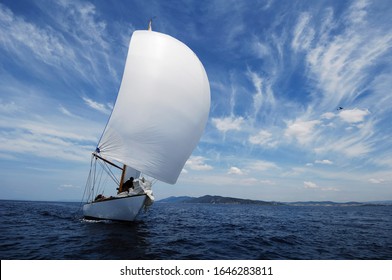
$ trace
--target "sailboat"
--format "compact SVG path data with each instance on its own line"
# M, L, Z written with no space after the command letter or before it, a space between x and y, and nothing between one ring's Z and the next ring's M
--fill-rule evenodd
M197 145L206 125L210 108L210 87L206 72L201 62L193 51L181 41L163 33L152 31L150 22L148 30L138 30L133 32L130 42L123 75L117 98L110 117L95 150L92 154L92 162L85 194L87 200L83 207L83 214L85 218L127 221L133 221L143 207L151 205L154 201L152 186L157 180L170 184L175 184L186 162ZM98 185L102 180L101 175L96 172L97 162L113 180L112 187L117 193L106 197ZM133 181L129 189L124 187L129 177ZM118 170L118 178L113 170Z

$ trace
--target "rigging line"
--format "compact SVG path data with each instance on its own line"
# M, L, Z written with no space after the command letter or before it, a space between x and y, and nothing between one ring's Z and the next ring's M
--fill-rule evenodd
M88 190L87 188L88 194L87 201L90 201L92 189L94 185L94 178L95 174L94 172L95 168L95 164L96 164L92 158L92 163L89 177L88 186Z
M94 169L93 170L94 162L94 158L92 157L90 161L90 169L87 182L86 183L85 192L87 195L87 202L88 200L90 195L92 183L92 181L94 174L93 175Z
M103 196L105 193L105 189L106 189L105 187L107 186L107 182L110 176L105 176L103 180L103 181L102 185L101 183L102 189L100 189L99 194L100 192Z
M113 172L111 168L107 165L107 169L111 176L111 177L116 184L119 185L120 185L120 182L119 181Z
M87 192L87 189L89 189L89 184L91 180L91 176L93 161L93 157L92 155L90 162L90 168L88 176L86 182L84 190L78 211L77 212L81 211L82 210L82 206Z
M98 186L100 186L100 188L98 192L96 193L100 193L103 194L105 190L105 187L107 183L107 181L109 177L113 180L115 181L115 176L111 171L109 167L104 163L100 162L102 168L101 170L100 181ZM103 176L104 172L106 173L106 176Z
M114 182L118 185L119 185L119 182L115 175L109 167L107 163L105 162L100 162L100 163L102 167L108 174Z
M97 177L97 181L95 187L96 185L96 189L94 195L94 196L100 193L101 191L102 185L101 183L104 170L102 167L99 172L99 175Z
M115 177L115 176L111 170L104 162L100 161L98 161L100 165L99 171L101 172L96 176L97 180L95 192L95 194L93 197L98 194L104 194L107 184L107 179L108 181L109 177L113 180L112 181L116 182ZM106 176L103 175L105 174Z
M103 168L101 170L101 175L100 179L99 186L100 187L98 192L96 193L99 193L103 195L105 190L105 188L107 184L108 178L111 177L111 176L108 171ZM107 176L103 176L105 171L106 175Z
M108 164L106 164L106 166L107 170L111 177L114 182L118 185L120 185L120 183L116 176L113 172L111 168L110 168Z
M113 166L122 170L122 168L115 164L100 156L96 153L93 153L93 157L94 156L96 160L100 159L99 163L101 168L100 170L101 172L105 171L118 186L120 184L118 180L109 166L109 165ZM98 185L95 181L93 185L97 187L95 188L93 188L93 195L94 193L98 194L101 190L100 186L101 187L103 188L101 183L102 179L102 173L99 177ZM98 178L97 174L94 178Z
M103 137L105 133L109 123L111 117L114 111L115 105L116 105L119 94L118 94L116 98L115 102L113 106L113 108L107 121L105 125L105 127L103 131L97 144L96 150L99 150L101 146L106 146L106 143L105 142L101 143Z
M91 189L90 196L91 200L93 200L95 185L96 187L96 171L97 163L97 159L95 158L94 166L93 177L92 187Z

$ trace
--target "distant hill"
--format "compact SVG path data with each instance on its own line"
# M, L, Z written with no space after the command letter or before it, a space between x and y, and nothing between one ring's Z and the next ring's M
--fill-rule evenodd
M159 203L182 203L188 200L194 199L194 197L184 196L174 197L176 196L173 196L157 201Z
M377 204L388 205L392 205L392 200L385 200L381 201L372 201L367 203L373 204Z
M328 201L307 201L303 202L294 202L286 203L287 205L296 206L360 206L364 205L364 203L356 202L343 202L343 203Z
M275 202L269 202L257 200L244 199L228 197L217 196L205 195L206 196L198 197L199 198L183 196L181 197L171 197L158 201L160 203L197 203L218 204L239 204L266 205L283 205L283 203Z
M290 202L286 203L280 202L272 202L257 200L244 199L228 197L206 195L201 197L195 197L183 196L177 197L173 196L157 201L157 203L194 203L217 204L242 204L253 205L280 206L284 205L293 206L354 206L392 206L392 201L385 201L363 202L344 202L322 201L318 201Z

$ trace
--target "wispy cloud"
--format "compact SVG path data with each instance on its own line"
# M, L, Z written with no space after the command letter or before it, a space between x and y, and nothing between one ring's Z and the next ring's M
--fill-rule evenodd
M356 109L347 110L343 110L339 113L339 117L344 121L350 123L356 123L363 122L366 116L370 114L370 113L367 109L363 110L355 108Z
M326 112L328 113L325 113L321 115L321 119L325 119L329 120L334 118L335 116L336 118L336 114L331 112Z
M372 79L367 73L375 64L390 48L392 41L392 35L376 29L367 22L367 7L370 2L364 1L354 1L348 12L339 20L333 20L333 13L328 13L329 20L321 22L321 28L315 39L305 48L309 73L315 82L322 95L322 99L321 108L332 108L344 104L349 104L365 93L368 88L367 83ZM314 23L309 20L310 15L302 15L306 20L299 21L296 29L306 28L313 28ZM334 32L338 26L343 29L340 35Z
M217 118L213 118L212 121L213 125L220 131L224 133L231 130L237 130L237 131L241 130L242 126L242 125L244 122L244 118L242 117L235 117L231 116L233 117Z
M204 157L200 156L191 156L187 161L185 165L185 167L191 169L191 170L204 171L212 170L213 168L213 166L207 164L204 162L208 160Z
M294 51L305 50L309 49L314 38L315 32L311 25L309 24L310 22L311 16L309 13L303 12L299 17L298 22L295 27L294 30L293 38L292 43L292 47Z
M289 138L295 138L300 144L304 144L308 143L313 139L315 130L315 127L320 124L320 120L315 120L307 121L295 120L297 121L292 121L287 123L287 127L285 131L285 136Z
M233 166L228 170L227 174L232 175L243 175L245 174L240 168Z
M19 106L13 101L7 102L3 102L1 98L0 101L0 113L7 114L14 113L20 110L20 106Z
M42 28L15 15L11 10L0 4L0 24L2 31L0 34L0 44L15 56L25 56L26 51L28 51L27 56L32 54L37 59L52 65L59 65L64 60L71 61L75 61L75 54L71 48L66 48L65 39L50 27L48 26Z
M277 146L278 145L278 141L274 139L273 134L270 132L265 130L261 130L258 134L254 135L251 135L249 138L249 142L252 144L259 145L268 148L273 148Z
M33 20L20 16L0 3L0 26L2 30L0 37L0 46L8 53L14 64L23 69L31 69L28 74L37 76L43 80L47 80L51 75L64 82L69 86L73 86L80 80L89 85L96 88L95 92L101 92L105 89L113 90L118 88L120 77L117 66L121 62L118 58L119 53L125 56L126 52L126 45L116 49L116 56L112 56L113 50L108 41L114 36L122 37L121 34L110 35L106 29L107 23L100 19L95 7L92 3L81 1L53 1L49 3L41 2L36 3L51 21L37 24ZM122 32L129 31L122 28Z
M81 44L85 44L89 45L98 44L104 49L108 49L110 45L108 43L104 38L106 30L106 22L98 19L96 8L91 2L71 1L54 1L62 9L57 9L56 17L61 17L56 20L60 23L63 30L73 35L73 38L79 40ZM79 25L75 25L74 22L79 22Z
M62 191L72 189L78 189L82 188L79 186L75 186L71 184L63 184L59 186L58 189L58 190Z
M273 92L271 88L270 82L265 80L255 72L248 70L248 74L256 91L253 95L253 108L252 113L251 115L253 120L255 120L263 106L264 104L264 107L270 108L275 106L275 98Z
M334 163L332 161L325 159L323 160L316 160L315 163L320 164L328 165L332 165Z
M370 183L375 184L382 184L386 181L384 179L380 178L372 178L368 180Z
M273 162L265 161L261 160L257 160L249 164L248 168L257 171L264 171L274 169L278 169L278 166Z
M61 105L59 107L59 111L63 114L70 117L77 117L75 114L71 113L68 109Z
M112 107L111 102L101 103L94 100L95 96L80 98L86 90L93 88L96 95L103 91L115 93L118 87L119 74L114 69L119 59L109 59L113 50L108 42L105 20L100 20L94 4L84 1L35 2L35 7L45 19L40 23L33 18L19 14L20 10L13 10L0 3L0 45L2 62L10 66L6 69L0 68L0 90L5 95L0 100L0 138L3 144L0 151L10 159L20 159L25 154L54 160L87 161L89 152L96 143L101 128L104 124L99 117L94 120L84 119L83 103L98 112L109 115ZM99 96L103 100L110 100L110 98ZM81 112L80 117L73 112Z
M86 104L87 105L93 109L105 114L108 115L111 113L112 107L111 105L110 105L99 103L89 98L85 97L83 97L83 99Z
M334 187L322 187L315 183L311 181L304 181L304 188L307 189L315 190L325 192L338 192L339 190L338 188Z
M319 187L316 183L309 181L304 181L304 188L309 189L318 189Z
M325 153L333 151L341 155L344 155L350 158L356 157L360 157L368 154L376 149L374 140L372 140L374 133L374 125L372 122L368 121L355 128L355 133L350 132L350 131L343 134L339 133L339 137L332 136L326 135L324 141L323 140L324 146L315 147L314 150L318 153ZM356 115L354 120L353 118L346 119L351 121L355 120L355 121L359 120Z
M3 144L0 150L4 153L11 155L16 158L21 156L32 155L43 158L48 158L61 160L65 160L87 162L91 151L92 146L75 145L75 142L66 138L61 138L54 135L48 135L48 133L38 134L40 133L32 134L28 131L14 130L16 131L5 133L0 133L0 140Z
M15 118L11 116L3 115L0 121L0 140L2 144L0 147L1 152L11 158L15 159L22 158L28 155L33 155L39 157L61 160L80 161L87 162L89 157L89 154L97 142L98 130L96 124L90 122L77 117L78 125L73 122L74 118L64 119L55 114L51 115L46 115L44 119L38 115L30 115Z

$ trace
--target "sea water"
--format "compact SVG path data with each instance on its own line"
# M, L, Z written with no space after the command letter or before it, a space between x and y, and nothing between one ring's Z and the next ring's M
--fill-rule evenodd
M82 218L80 210L80 203L11 201L0 200L0 259L51 259L55 260L70 259L74 260L127 259L161 259L165 260L178 259L186 260L191 259L212 260L217 259L268 259L334 260L353 259L392 259L392 206L352 206L348 207L330 206L271 206L155 203L147 212L142 212L135 223L127 223L104 221L89 221Z

